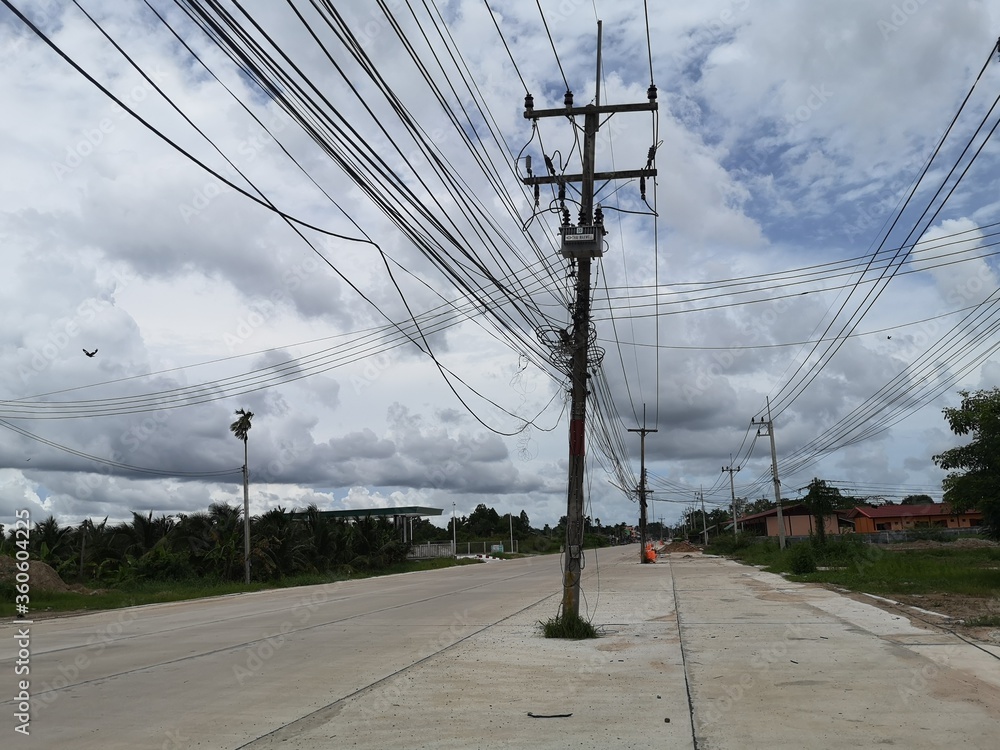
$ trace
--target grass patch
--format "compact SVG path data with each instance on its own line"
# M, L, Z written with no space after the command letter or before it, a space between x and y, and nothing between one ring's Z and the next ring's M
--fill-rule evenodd
M241 583L194 580L189 581L147 582L126 585L113 589L98 589L94 593L62 592L39 590L32 590L30 594L30 613L108 610L147 604L169 602L261 590L269 587L265 584L253 583L248 586ZM13 598L7 594L5 587L0 587L0 616L15 615Z
M561 614L545 622L539 621L544 637L579 640L599 637L596 629L592 624L578 615L571 615Z
M794 543L783 551L771 540L734 550L707 550L751 564L759 565L771 572L788 574L792 580L828 583L852 590L884 595L950 593L981 597L1000 596L1000 548L975 548L893 549L892 545L885 546L868 544L856 539L828 539L824 545L814 541ZM810 558L818 569L808 571Z
M46 612L82 612L108 610L149 604L173 602L274 589L326 584L338 581L436 569L471 564L483 564L475 560L458 560L451 558L432 558L402 562L380 571L350 571L326 574L305 574L269 582L254 582L250 583L196 579L177 581L147 581L127 584L111 589L97 589L94 593L58 592L32 589L30 593L30 615ZM0 617L13 617L15 613L13 584L0 582Z
M963 623L967 626L976 627L1000 627L1000 615L986 615L982 616L965 619Z

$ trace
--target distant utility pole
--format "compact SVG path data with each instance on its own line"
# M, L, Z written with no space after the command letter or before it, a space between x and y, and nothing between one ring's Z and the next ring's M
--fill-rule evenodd
M699 493L701 503L703 519L703 541L706 546L708 545L707 516L706 515L704 499L703 488Z
M656 89L652 84L647 91L649 103L624 105L600 105L602 24L598 21L597 56L597 77L595 103L574 108L572 91L567 90L562 108L535 111L531 93L525 96L524 117L533 121L549 117L566 117L574 129L578 127L574 118L583 116L584 132L581 174L558 174L549 156L543 153L548 175L533 176L528 162L528 177L523 179L524 184L536 186L536 205L538 200L538 185L557 184L562 214L562 255L576 263L576 302L572 308L573 330L564 332L563 348L567 349L571 392L565 561L563 579L562 613L564 617L579 617L580 582L583 540L586 398L592 328L590 308L591 260L603 256L603 214L599 207L594 211L594 181L636 178L655 176L657 171L651 168L651 158L655 151L652 146L646 169L595 173L596 138L602 118L618 113L657 110ZM576 226L571 225L569 209L564 204L566 183L581 183L579 221Z
M640 464L641 468L640 477L640 483L638 489L640 505L640 563L647 563L645 552L647 540L647 505L646 498L648 491L646 487L645 450L645 436L649 433L654 433L659 430L653 429L647 429L645 426L645 409L644 411L644 426L641 428L627 430L630 432L635 432L640 434Z
M767 429L766 436L770 436L770 443L772 459L772 470L774 493L777 509L777 521L779 529L779 548L784 549L786 545L785 534L785 526L783 516L780 488L773 423L771 419L769 400L768 398L767 405L767 421L765 422L763 416L758 424L762 426L757 431L758 436L762 435L761 429Z
M733 528L734 536L737 532L737 526L738 520L737 515L736 500L733 475L740 470L740 466L734 469L731 465L728 467L722 467L722 472L728 472L730 476L733 522Z

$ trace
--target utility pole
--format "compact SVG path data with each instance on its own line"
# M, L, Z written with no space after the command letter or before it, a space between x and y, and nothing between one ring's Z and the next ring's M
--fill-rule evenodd
M708 544L707 519L705 508L704 500L703 487L699 493L701 503L703 519L703 541L706 547Z
M647 540L647 506L646 497L649 492L646 487L645 450L645 436L649 433L654 433L659 430L645 428L645 406L644 409L644 423L642 428L627 430L640 434L640 483L638 489L640 505L640 563L647 563L645 552Z
M733 524L734 537L737 532L737 516L736 499L734 487L734 481L733 477L734 473L739 471L741 467L737 467L734 469L731 465L728 467L722 467L722 472L729 472L731 489Z
M562 214L562 255L576 264L576 302L572 308L573 328L571 332L561 330L562 350L552 353L561 365L568 364L571 396L569 440L566 541L563 583L562 613L564 617L578 618L583 536L586 403L592 326L590 313L591 260L603 256L603 216L599 206L594 210L594 180L610 180L626 178L644 178L657 175L651 164L656 147L651 147L646 169L595 173L596 138L602 117L624 112L653 111L657 109L655 85L648 89L648 103L625 105L601 105L600 98L602 24L598 21L597 68L595 104L574 108L572 91L567 90L562 108L535 111L531 93L525 96L524 118L536 123L540 118L567 117L574 129L578 128L574 118L581 115L584 119L584 133L581 174L558 174L549 156L543 153L548 175L533 176L527 161L528 177L523 179L524 184L535 186L536 206L538 202L538 186L545 184L557 185ZM581 183L579 221L577 226L571 226L569 209L564 204L566 183Z
M766 428L767 434L770 438L770 442L772 461L772 470L774 493L777 509L777 521L779 529L779 548L784 550L786 545L785 534L785 526L783 517L779 478L776 451L773 423L771 418L769 400L768 398L767 403L767 421L765 422L762 416L759 424L763 426L758 429L758 436L761 436L761 429Z
M244 547L245 569L245 583L249 585L251 576L250 546L250 521L248 491L248 481L249 477L248 466L245 455L245 462L243 466L243 483L244 505Z

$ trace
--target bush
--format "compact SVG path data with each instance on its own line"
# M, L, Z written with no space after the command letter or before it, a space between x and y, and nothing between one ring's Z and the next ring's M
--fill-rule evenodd
M123 580L144 581L178 581L190 579L195 577L195 573L186 554L182 553L171 552L162 545L158 545L137 560L130 560L131 564L121 570Z
M757 538L751 534L745 533L739 533L735 534L725 534L714 537L706 551L712 554L729 555L742 550L746 550L757 542Z
M788 552L789 567L791 572L798 575L803 575L816 572L817 566L812 546L810 544L803 543L793 545Z

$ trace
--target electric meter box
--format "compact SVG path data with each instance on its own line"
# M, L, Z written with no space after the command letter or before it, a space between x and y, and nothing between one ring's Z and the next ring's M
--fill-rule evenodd
M561 228L562 246L562 255L567 258L594 258L603 256L603 232L601 228L596 226L571 226Z

